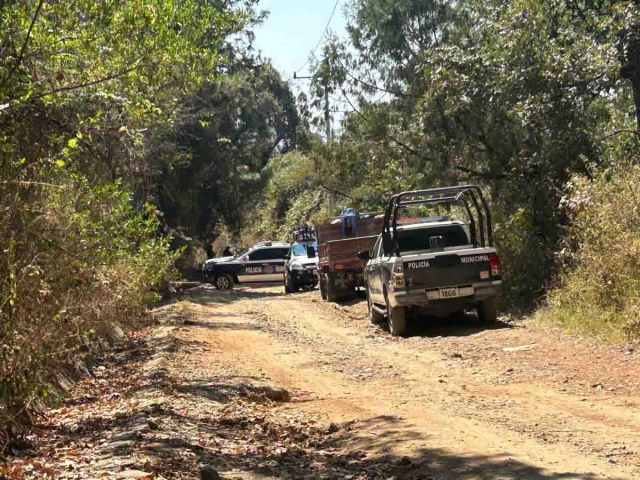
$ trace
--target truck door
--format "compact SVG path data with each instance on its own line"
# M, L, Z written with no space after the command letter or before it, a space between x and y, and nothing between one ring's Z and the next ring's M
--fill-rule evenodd
M264 274L264 281L273 282L284 281L284 272L285 258L289 250L287 247L273 247L266 249L267 253L263 268Z
M242 268L238 275L240 282L245 283L266 282L271 273L268 267L267 259L269 255L269 248L264 247L256 249L248 253L246 260L243 257L243 263Z
M374 247L370 260L367 265L367 276L369 284L369 288L372 301L376 303L381 303L383 300L382 295L380 273L380 254L382 241L382 237L379 237Z

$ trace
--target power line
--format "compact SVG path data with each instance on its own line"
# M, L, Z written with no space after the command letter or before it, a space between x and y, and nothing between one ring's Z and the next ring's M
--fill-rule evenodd
M317 50L321 44L327 32L337 9L337 7L341 0L336 0L330 17L321 36L312 52L311 51L311 56L315 56ZM309 58L305 63L295 71L297 73L309 64Z
M361 79L356 77L352 74L345 68L345 73L352 79L356 82L379 91L396 96L407 98L419 98L416 96L412 95L401 92L396 92L380 87L375 84L367 82ZM343 67L344 69L344 64Z

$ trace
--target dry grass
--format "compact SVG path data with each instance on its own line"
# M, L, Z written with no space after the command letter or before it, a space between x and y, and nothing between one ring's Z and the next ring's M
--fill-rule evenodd
M0 247L3 253L0 262L0 454L8 439L7 432L14 432L29 421L28 413L32 404L46 398L49 380L60 367L73 361L79 353L92 348L107 324L114 323L133 326L145 317L146 306L157 298L152 289L165 280L174 258L166 249L167 239L156 236L157 223L151 218L138 213L130 206L129 195L114 185L92 188L68 178L58 180L58 188L0 186Z
M579 177L573 181L570 194L563 202L571 221L561 258L564 268L557 287L549 294L546 307L539 312L538 317L564 325L574 330L600 336L616 342L640 339L640 188L640 166L624 166L612 171L601 172L593 182Z

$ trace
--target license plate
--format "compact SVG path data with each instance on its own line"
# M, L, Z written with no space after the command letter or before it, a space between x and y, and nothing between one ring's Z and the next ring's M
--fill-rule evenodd
M458 298L459 296L458 288L448 288L444 289L439 289L439 293L440 299L443 299Z

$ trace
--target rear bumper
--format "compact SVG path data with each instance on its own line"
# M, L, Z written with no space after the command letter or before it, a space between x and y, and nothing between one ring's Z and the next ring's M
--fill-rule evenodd
M491 281L473 284L474 291L473 295L449 299L430 300L427 296L425 289L419 289L407 291L394 291L388 292L388 300L392 307L420 307L427 308L431 306L435 307L445 305L458 305L462 307L478 304L477 302L500 295L502 288L502 280Z

